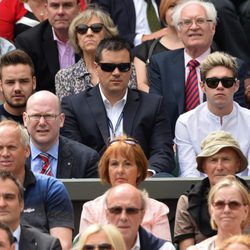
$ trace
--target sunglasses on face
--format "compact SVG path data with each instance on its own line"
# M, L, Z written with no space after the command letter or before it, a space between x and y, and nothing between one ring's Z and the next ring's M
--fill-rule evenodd
M236 210L242 206L244 204L239 203L241 202L235 201L230 201L227 203L224 201L215 201L217 202L213 202L212 205L218 210L224 210L226 205L228 205L228 207L232 210Z
M97 33L98 33L103 29L104 25L105 24L99 23L95 23L89 26L84 24L79 24L81 25L76 26L76 32L82 35L87 33L88 29L90 28L92 32Z
M115 215L121 214L124 209L126 213L126 214L130 215L134 215L140 213L138 212L144 209L141 209L133 207L128 207L126 208L118 207L119 206L115 207L108 208L108 211L113 214L117 214Z
M131 63L122 63L118 64L110 63L100 63L98 64L103 71L108 72L112 72L117 68L118 68L120 72L127 72L129 71L131 67Z
M120 139L114 139L109 141L108 144L109 145L111 145L116 142L123 142L130 145L134 145L139 144L137 140L130 138L128 138L124 140Z
M221 81L223 87L226 88L231 88L235 83L237 79L236 79L232 77L217 78L213 77L215 78L206 78L205 81L208 87L213 89L217 88L217 87Z
M103 250L112 250L112 245L108 243L104 243L96 245L88 244L84 245L82 249L83 250L96 250L94 249Z

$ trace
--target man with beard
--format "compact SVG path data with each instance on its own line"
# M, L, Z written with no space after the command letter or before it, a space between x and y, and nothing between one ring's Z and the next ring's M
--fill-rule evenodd
M27 100L32 94L36 87L36 80L33 63L30 57L24 52L20 50L15 50L5 54L5 55L1 57L0 64L0 91L2 92L4 99L3 105L0 105L0 118L1 120L5 118L14 120L20 123L23 123L22 114L25 110Z

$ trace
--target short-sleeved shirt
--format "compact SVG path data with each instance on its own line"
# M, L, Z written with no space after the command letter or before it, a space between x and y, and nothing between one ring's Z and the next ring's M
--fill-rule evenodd
M6 111L3 104L1 104L0 107L0 121L5 120L3 119L8 119L13 120L21 124L23 124L23 120L22 115L18 116L13 115Z
M24 196L24 208L23 212L21 216L21 224L26 225L30 225L37 228L46 233L48 233L51 228L58 227L63 227L70 228L74 229L74 222L73 207L70 199L66 189L62 182L55 178L41 174L35 174L31 172L27 167L25 170L25 179L23 185L25 189Z

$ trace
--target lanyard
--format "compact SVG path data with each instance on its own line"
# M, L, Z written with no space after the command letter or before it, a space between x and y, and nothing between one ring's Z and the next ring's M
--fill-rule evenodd
M113 138L116 137L116 133L120 125L123 118L123 111L122 111L119 117L115 126L115 128L114 128L112 123L110 119L108 117L108 123L110 130L111 128Z

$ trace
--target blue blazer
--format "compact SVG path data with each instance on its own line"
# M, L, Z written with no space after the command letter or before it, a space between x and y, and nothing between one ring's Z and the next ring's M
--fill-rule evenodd
M121 0L123 1L115 0L92 0L91 3L97 3L107 11L110 15L115 24L118 26L119 33L121 36L132 44L133 44L135 35L136 35L135 31L136 19L135 9L133 0ZM156 0L156 2L159 8L160 2L160 0Z
M171 173L174 168L173 154L172 145L173 143L171 135L170 125L167 114L163 107L162 97L145 93L141 91L128 89L127 101L124 108L123 125L124 132L128 135L138 140L145 154L149 160L150 167L157 172L164 172ZM106 148L109 137L109 131L106 111L99 89L98 85L81 93L63 98L62 103L62 109L65 114L65 122L61 133L65 136L80 142L94 149L101 155Z
M163 96L164 101L164 105L168 110L171 126L173 133L175 130L175 124L177 119L181 114L185 112L185 76L184 53L184 49L177 49L179 50L168 51L152 56L150 63L149 70L150 91L149 92ZM240 87L238 91L234 94L234 100L244 107L246 106L245 100L244 89L244 81L247 69L247 65L241 60L237 58L239 65L238 78L240 81Z

